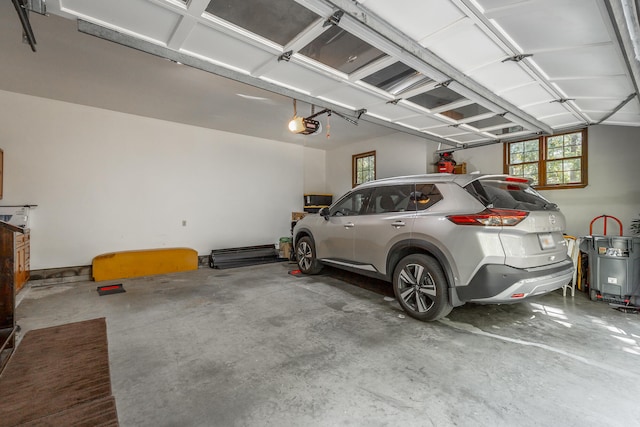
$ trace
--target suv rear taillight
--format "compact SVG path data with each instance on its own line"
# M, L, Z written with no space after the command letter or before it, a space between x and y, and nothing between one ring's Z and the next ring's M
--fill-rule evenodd
M527 217L529 213L525 211L505 209L486 209L483 211L475 214L457 215L450 215L446 218L458 225L494 226L515 226Z

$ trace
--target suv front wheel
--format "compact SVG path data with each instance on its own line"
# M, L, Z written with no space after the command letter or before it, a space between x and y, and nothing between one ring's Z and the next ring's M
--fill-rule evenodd
M310 237L304 236L299 239L296 244L296 252L297 262L300 269L304 274L317 274L322 270L322 266L316 257L315 248L313 242Z
M432 257L422 254L412 254L403 258L396 267L393 277L393 288L397 299L401 306L410 316L423 321L432 321L446 316L453 308L448 298L447 291L447 283L442 269L437 261Z

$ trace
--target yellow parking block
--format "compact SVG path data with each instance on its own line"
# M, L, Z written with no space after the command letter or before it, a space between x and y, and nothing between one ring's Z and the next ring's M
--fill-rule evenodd
M164 248L160 249L135 250L102 254L93 258L92 267L92 274L95 281L113 280L152 275L194 270L198 269L198 255L195 250L188 248Z

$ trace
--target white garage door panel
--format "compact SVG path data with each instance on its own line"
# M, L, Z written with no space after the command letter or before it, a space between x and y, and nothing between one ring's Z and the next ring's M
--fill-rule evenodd
M605 123L610 124L618 124L623 125L636 126L640 125L640 121L638 118L640 114L640 103L637 98L629 102L624 107L605 122Z
M540 104L532 105L523 108L524 111L536 117L549 117L558 115L567 114L567 110L562 104L555 102L551 103L548 102Z
M289 62L281 61L273 68L264 73L263 77L280 82L283 82L292 87L298 88L308 93L312 93L316 95L321 95L327 92L327 88L332 88L339 84L339 81L319 72L304 67L292 61Z
M505 51L500 48L482 31L469 19L461 21L432 37L421 40L421 44L435 53L455 67L464 72L471 70L480 66L501 60L508 56ZM459 52L466 52L461 56Z
M576 76L602 76L621 75L625 73L625 68L624 64L620 62L618 53L612 45L603 45L585 48L575 49L569 52L565 51L549 52L534 55L534 59L539 66L544 69L546 74L552 79ZM593 60L594 54L603 59L594 64Z
M611 41L610 35L603 23L601 12L595 0L545 0L528 2L531 7L516 7L506 10L504 15L495 18L497 22L515 41L525 52L536 51L543 51L550 46L563 46L572 47ZM548 8L539 7L545 2L549 4Z
M420 129L424 129L437 127L441 127L443 124L443 122L432 118L428 116L419 116L415 117L405 118L399 121L399 122L407 125L414 128Z
M540 103L553 101L554 97L549 93L547 89L543 88L540 84L535 83L499 94L503 97L518 106L523 106Z
M450 139L460 143L473 143L486 141L490 139L489 137L482 137L481 135L475 134L465 134L467 135L462 135L452 136L448 138Z
M553 128L563 128L583 125L584 123L572 114L567 113L551 116L542 118L542 120Z
M402 106L401 103L396 105L390 104L386 103L380 103L373 105L367 107L368 112L376 115L382 117L386 118L392 121L402 120L403 122L405 118L414 116L420 114L409 108ZM439 123L438 121L421 115L421 118L427 119L433 122Z
M118 0L101 1L95 0L63 0L61 4L61 9L70 13L77 15L89 17L91 22L101 21L108 24L110 28L116 27L131 33L166 44L176 28L181 16L177 14L148 1Z
M186 52L191 52L205 57L215 58L217 63L226 64L231 66L248 72L268 60L275 57L271 54L250 44L244 43L233 37L209 27L199 24L193 30L182 46L182 50ZM210 42L215 39L215 43Z
M410 37L416 40L420 40L446 27L456 21L465 17L465 16L457 7L450 3L438 0L396 0L392 1L386 0L368 0L362 4L368 9L397 27Z
M569 98L578 97L599 97L606 98L619 97L621 102L629 95L635 91L629 84L627 80L624 76L611 76L606 78L575 80L566 80L561 81L561 86L563 90Z
M386 101L384 97L372 94L346 84L344 84L335 89L324 93L323 96L337 101L342 104L352 104L356 109L367 108Z
M619 99L585 99L577 98L574 102L581 110L589 112L596 112L600 111L605 112L614 110L620 103L622 101Z
M517 64L511 61L507 62L497 62L475 70L469 74L473 79L495 92L502 90L518 87L534 82L534 79Z
M447 127L429 128L428 131L429 132L442 137L448 137L452 135L459 135L464 133L464 131L455 127L451 126L445 126Z

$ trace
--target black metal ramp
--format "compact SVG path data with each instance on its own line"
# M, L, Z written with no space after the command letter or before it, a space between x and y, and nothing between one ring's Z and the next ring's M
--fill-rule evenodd
M211 268L222 269L277 262L282 261L279 257L274 244L271 245L263 245L212 250L209 260L209 265Z

